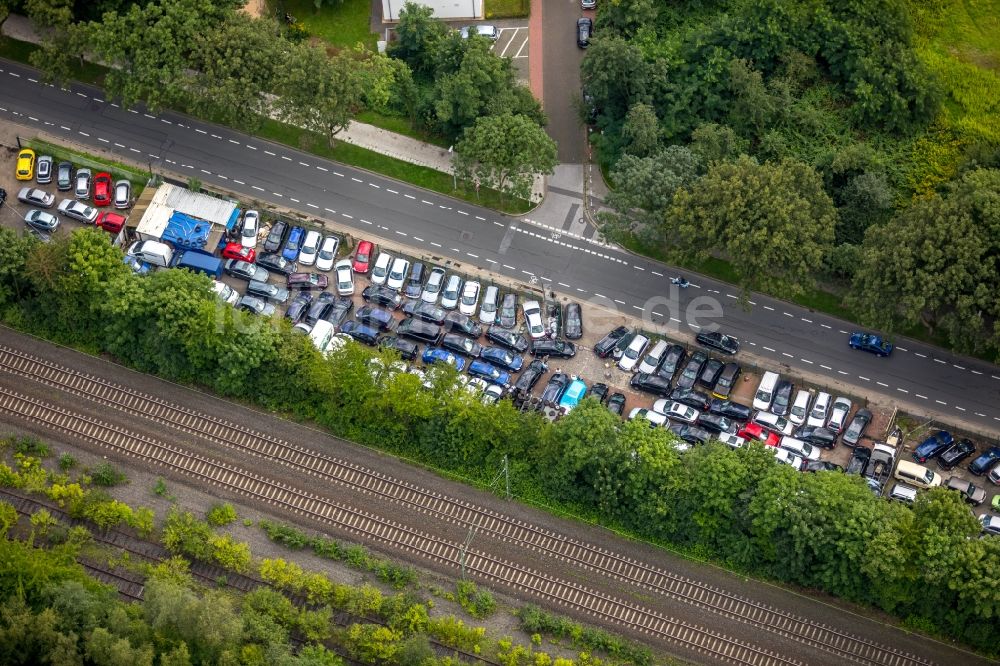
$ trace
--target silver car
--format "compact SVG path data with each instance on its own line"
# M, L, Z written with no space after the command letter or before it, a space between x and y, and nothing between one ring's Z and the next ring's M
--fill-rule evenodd
M55 216L50 213L36 209L32 209L25 214L24 222L31 228L38 231L48 233L55 231L58 227L59 221Z
M441 301L441 307L446 309L453 310L457 307L463 284L462 280L459 276L452 274L448 279L442 292Z
M434 267L430 272L429 276L421 294L421 301L428 303L436 303L444 282L446 271L442 268L438 267Z
M58 213L85 223L93 223L98 215L98 211L82 202L71 199L65 199L58 205Z
M36 165L36 182L40 184L51 184L52 178L53 158L48 155L39 156Z
M131 203L131 183L126 179L115 181L114 188L114 207L117 209L128 209Z
M77 170L76 176L75 195L78 199L88 199L90 195L92 176L91 170L86 168L81 168Z
M55 203L55 196L38 188L31 188L25 187L20 190L17 197L20 202L42 208L49 208Z
M827 428L831 431L839 434L844 427L847 417L851 410L852 404L850 400L845 397L840 396L835 399L833 405L830 417L827 424Z

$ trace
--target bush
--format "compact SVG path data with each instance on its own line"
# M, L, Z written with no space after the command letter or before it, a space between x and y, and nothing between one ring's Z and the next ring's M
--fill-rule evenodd
M127 478L125 474L108 462L103 462L96 466L90 474L91 481L95 485L103 487L112 487L126 482Z
M77 461L70 453L64 453L60 455L58 464L60 469L65 472L73 468L77 465Z
M19 454L41 458L49 457L50 453L50 448L43 442L32 436L18 437L14 442L14 451Z
M237 520L237 514L235 508L229 503L215 504L206 514L206 519L209 524L218 527L229 525Z
M457 596L458 602L471 616L478 619L482 619L487 617L495 611L496 604L492 594L487 590L479 590L476 584L470 581L460 581L456 584Z

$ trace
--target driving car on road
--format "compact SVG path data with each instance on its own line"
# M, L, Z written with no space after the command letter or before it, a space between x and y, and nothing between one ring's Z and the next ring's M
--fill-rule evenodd
M893 345L882 337L872 333L862 332L853 332L849 339L849 345L851 348L872 353L880 357L887 357L893 352Z

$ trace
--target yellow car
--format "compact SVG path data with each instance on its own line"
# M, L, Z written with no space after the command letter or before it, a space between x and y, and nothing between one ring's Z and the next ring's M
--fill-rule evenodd
M32 180L34 173L36 157L34 150L29 149L22 149L18 154L16 170L16 179L23 181Z

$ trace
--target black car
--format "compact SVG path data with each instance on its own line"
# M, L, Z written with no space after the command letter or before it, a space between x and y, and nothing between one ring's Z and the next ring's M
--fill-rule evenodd
M415 300L417 301L409 301L403 305L402 311L407 316L416 318L420 320L440 325L444 323L447 316L447 311L431 303Z
M514 388L528 394L547 369L547 365L540 360L535 359L531 362L521 373L514 385Z
M862 474L867 466L871 455L871 449L863 446L859 446L854 449L852 456L848 463L846 470L846 474Z
M514 293L506 293L501 301L499 309L499 324L502 328L509 329L513 329L516 325L518 305L517 295Z
M376 345L379 337L379 333L377 329L365 325L353 320L345 322L340 328L340 331L349 335L356 341L372 346Z
M293 298L286 311L285 316L288 319L294 324L302 320L308 312L311 306L313 299L313 295L308 292L300 292Z
M564 373L555 373L548 381L542 392L540 399L544 403L557 403L562 394L570 382L569 376Z
M324 317L324 319L335 326L339 326L349 315L354 307L352 299L338 296L334 302L332 307Z
M626 397L621 392L614 392L608 399L606 405L607 409L612 413L620 416L623 414L626 402Z
M0 189L0 207L2 207L5 202L7 197L7 193L5 189L1 188Z
M638 390L662 397L667 397L670 393L671 388L670 382L658 376L647 373L635 373L630 380L630 386Z
M844 471L843 467L837 464L828 461L820 460L816 460L812 461L807 461L802 471L806 472L835 471Z
M256 259L256 263L270 271L286 276L299 271L296 263L286 259L279 254L270 253L258 255Z
M565 308L564 325L564 334L567 339L573 340L580 339L583 333L582 320L582 309L579 303L571 302L566 304Z
M663 360L657 372L658 375L668 380L671 380L679 367L683 364L687 354L686 349L682 346L678 344L673 344L664 353Z
M412 361L416 360L419 350L419 346L415 343L396 336L383 335L379 337L378 343L381 348L395 350L403 360Z
M444 335L440 343L440 346L452 352L475 358L481 354L482 349L482 345L469 338L457 333L449 333Z
M575 356L576 348L573 343L566 341L554 339L542 339L534 342L531 353L535 356L553 357L562 358L571 358Z
M680 388L693 388L708 357L706 353L699 350L692 354L677 380L676 385Z
M580 18L577 22L577 43L579 48L587 48L593 33L593 21L589 18Z
M401 295L394 290L384 286L378 285L368 285L362 292L362 298L367 302L393 310L398 309L402 303L403 299Z
M486 338L491 342L508 348L519 353L523 353L528 350L529 346L527 338L523 335L506 329L496 325L490 325L486 332Z
M720 398L728 398L735 384L741 373L741 368L737 363L729 362L724 365L720 374L712 390L713 395Z
M482 326L474 321L468 316L457 311L450 311L447 314L444 324L446 330L453 331L475 338L482 336L483 332Z
M277 220L272 226L263 244L262 248L264 252L273 253L278 251L284 242L289 230L289 226L287 222Z
M961 462L972 455L976 452L976 446L968 439L962 439L953 444L938 456L938 463L941 468L948 470L953 469Z
M723 370L724 364L719 359L710 358L705 364L698 378L698 383L710 390L714 388Z
M836 443L837 435L824 427L808 426L802 426L795 432L795 437L812 445L830 449L835 447Z
M225 272L234 277L249 281L267 282L269 277L268 270L249 262L234 259L230 259L225 262Z
M738 352L739 348L739 342L731 336L723 334L720 332L716 331L714 332L704 332L696 334L696 342L702 345L727 354L734 354Z
M419 299L422 293L425 265L421 262L415 262L412 267L410 274L404 286L403 295L408 298Z
M596 398L602 405L608 397L609 391L609 387L603 383L595 383L590 387L589 394L592 397Z
M705 393L692 389L676 388L669 394L669 398L674 401L693 407L701 411L705 411L710 408L712 401ZM733 418L732 416L725 414L719 414L728 418Z
M623 326L619 326L608 333L595 345L593 349L596 355L601 358L606 358L613 353L618 343L629 334L629 330Z
M699 416L697 422L698 426L716 433L734 433L737 429L733 421L727 417L715 414L707 413Z
M365 305L357 310L355 317L358 321L368 326L376 328L380 331L388 331L393 329L396 323L390 310L369 305Z
M786 416L794 389L794 385L789 380L782 380L777 383L774 393L770 411L779 416Z
M321 319L325 319L331 309L336 299L334 295L328 292L321 292L314 300L304 318L305 322L311 326Z
M726 399L713 398L710 402L708 409L711 413L727 417L738 421L745 422L749 421L752 415L752 408Z
M863 435L865 430L873 418L872 412L865 408L859 408L856 412L843 434L842 439L845 445L853 446L857 445Z
M673 424L668 429L682 440L691 444L703 444L712 439L712 433L702 428L695 426L689 425Z

